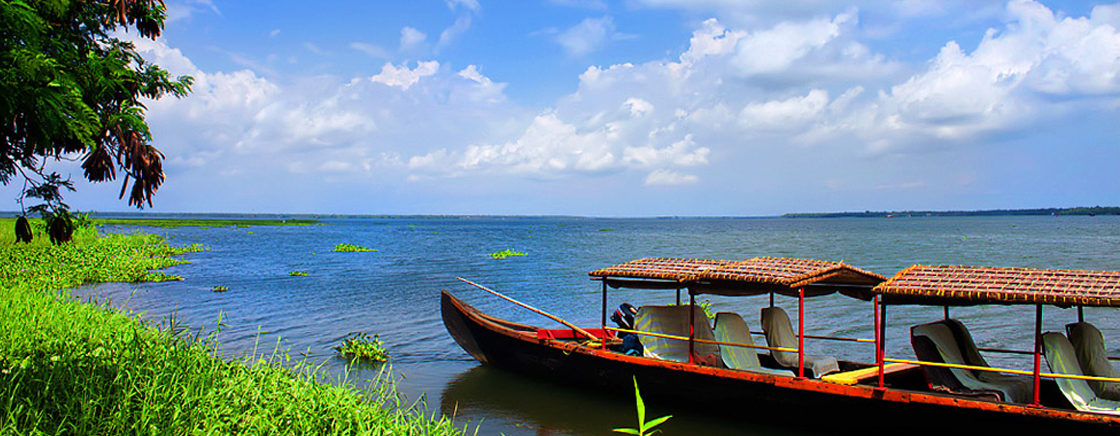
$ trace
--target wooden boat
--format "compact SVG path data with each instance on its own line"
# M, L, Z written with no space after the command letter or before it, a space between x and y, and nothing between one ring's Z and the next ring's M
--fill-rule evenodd
M1114 433L1120 430L1120 414L1081 411L1074 407L1054 380L1077 379L1077 375L1050 374L1042 370L1042 306L1120 306L1120 272L960 267L910 267L890 279L841 263L779 258L758 258L741 261L682 259L643 259L590 272L593 279L601 281L603 295L602 322L598 328L583 329L595 339L584 337L572 329L547 329L487 316L444 290L441 303L444 325L459 345L482 364L624 395L631 391L631 377L635 377L646 400L778 423L796 422L800 426L855 429L883 422L903 423L910 428L965 433L1058 430ZM777 368L776 353L797 352L798 367L787 375L732 368L720 363L695 359L693 344L711 342L724 348L744 345L700 340L695 333L704 326L691 326L689 341L688 362L622 354L617 333L657 334L609 327L606 322L607 290L622 287L638 289L674 289L687 291L693 311L697 294L736 296L778 294L798 298L797 350L763 347L758 357L764 367ZM1031 397L1026 401L1012 401L988 390L941 384L935 373L950 370L983 371L987 369L954 364L944 359L923 360L890 358L883 353L888 305L934 305L947 307L986 304L1023 304L1036 306L1034 364L1031 380ZM819 378L806 377L804 339L803 319L805 298L837 293L870 302L875 339L839 338L875 343L874 358L869 362L838 361L839 372Z

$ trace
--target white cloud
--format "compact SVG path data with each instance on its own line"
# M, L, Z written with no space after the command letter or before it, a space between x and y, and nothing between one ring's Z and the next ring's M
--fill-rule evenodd
M401 34L399 50L402 52L414 52L422 49L425 44L427 36L426 34L414 28L406 26L401 29Z
M796 133L804 130L806 126L818 120L829 103L828 91L813 89L807 95L783 100L775 100L758 103L748 103L740 113L740 122L746 129L751 130L792 132Z
M379 46L372 44L357 42L352 42L349 47L362 52L374 58L387 59L390 57L388 51Z
M472 19L470 14L461 14L452 25L444 30L441 34L435 49L437 53L448 47L456 41L460 36L468 31L471 25Z
M616 29L611 16L605 16L601 18L586 18L578 24L556 35L556 41L569 55L578 57L603 48L616 34Z
M388 63L384 64L380 73L370 78L371 81L400 88L406 90L418 82L421 78L434 75L439 69L439 61L424 61L417 64L416 68L410 70L405 64L398 67Z
M684 174L668 170L660 169L652 172L648 175L644 182L645 185L678 185L698 182L698 178L693 175Z

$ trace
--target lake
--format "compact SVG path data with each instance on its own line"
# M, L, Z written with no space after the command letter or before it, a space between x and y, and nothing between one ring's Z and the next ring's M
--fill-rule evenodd
M189 328L213 330L221 318L220 339L230 354L271 351L276 345L323 362L332 373L343 374L347 364L330 350L352 331L375 333L385 342L400 392L486 435L603 435L618 427L633 427L636 420L632 392L609 394L529 378L479 365L450 338L440 318L439 292L446 289L485 312L514 321L556 328L558 324L456 280L464 277L580 325L597 326L600 318L600 285L587 277L592 270L644 257L679 257L738 260L759 256L792 257L844 262L888 277L911 264L937 264L1078 269L1120 270L1120 216L1031 217L950 217L806 219L613 219L549 217L320 218L321 225L166 229L122 226L106 228L113 232L143 231L164 235L175 245L201 244L210 250L183 256L191 263L164 270L187 279L179 282L98 285L81 288L78 293L142 312L153 321L173 317ZM980 346L1033 350L1033 308L991 307L953 309L953 316L968 325ZM807 300L805 326L808 334L873 338L870 304L836 294ZM675 415L662 428L665 434L797 434L794 429L762 425L748 415L728 418L651 402L647 416ZM886 341L886 357L913 358L907 326L941 318L941 308L892 307ZM873 362L873 345L807 340L807 352ZM705 296L716 310L738 311L757 330L759 309L768 303L766 296L735 299ZM621 303L665 304L676 299L673 291L612 290L609 294L609 311ZM1120 354L1120 318L1108 310L1086 309L1086 318L1102 328L1111 352ZM1055 330L1076 319L1076 310L1047 309L1044 329ZM1031 363L1020 356L991 355L992 365L1030 368ZM358 386L378 371L373 367L352 370L350 380ZM375 248L375 252L335 253L332 247L345 243ZM775 301L796 319L796 299L778 296ZM509 249L526 255L494 260L488 254ZM228 293L211 292L215 285L228 286ZM309 276L289 276L289 271L306 271Z

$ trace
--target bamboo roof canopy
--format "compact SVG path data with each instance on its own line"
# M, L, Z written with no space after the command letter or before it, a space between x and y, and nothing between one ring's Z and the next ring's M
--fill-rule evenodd
M601 278L613 287L658 288L688 287L693 293L728 295L752 295L773 292L796 296L799 289L805 288L806 295L819 295L838 291L865 299L870 299L870 289L886 279L882 276L837 262L787 258L757 257L748 260L738 261L662 258L642 259L590 272L591 276Z
M957 305L999 304L1042 304L1066 307L1075 305L1090 306L1120 307L1120 271L1106 271L956 266L936 266L914 265L902 271L876 287L874 291L882 295L885 303L898 304L934 304Z

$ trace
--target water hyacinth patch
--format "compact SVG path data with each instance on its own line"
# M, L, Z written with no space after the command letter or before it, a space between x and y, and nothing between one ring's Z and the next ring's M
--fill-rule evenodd
M302 271L291 271L287 274L290 276L308 276L309 274L308 272Z
M333 251L338 252L374 252L378 250L353 244L336 244Z
M368 333L360 332L351 332L343 340L342 344L331 348L347 358L366 360L376 362L384 362L388 360L389 356L377 334L374 334L372 339Z
M495 259L505 259L509 257L518 256L524 256L525 253L515 251L511 249L508 249L501 251L490 254L489 256Z

